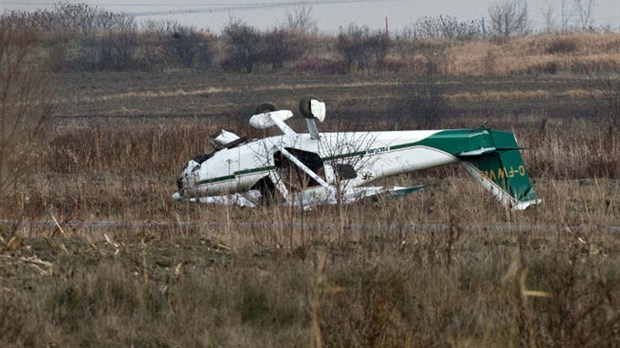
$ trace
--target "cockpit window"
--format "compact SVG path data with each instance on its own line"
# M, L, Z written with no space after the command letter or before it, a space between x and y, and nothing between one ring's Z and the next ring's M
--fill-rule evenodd
M336 164L334 167L336 173L339 180L343 180L354 179L358 176L354 168L351 164Z
M209 153L211 154L203 154L195 157L193 160L194 161L200 164L204 163L207 160L212 157L214 153Z

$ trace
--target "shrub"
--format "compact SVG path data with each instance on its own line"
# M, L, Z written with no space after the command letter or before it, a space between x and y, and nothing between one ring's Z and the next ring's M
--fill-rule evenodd
M206 68L211 65L212 59L209 45L209 41L203 39L203 36L193 27L189 27L176 24L172 26L172 27L166 40L172 51L175 53L176 59L182 67L188 68L192 68L199 53L201 54L202 60L201 68Z
M222 62L222 68L226 71L244 71L247 73L252 73L258 63L260 58L261 40L261 36L257 29L247 25L239 21L234 21L224 28L224 39L227 45L226 54Z
M296 61L307 53L310 47L309 41L306 35L302 32L289 30L279 28L275 28L263 34L263 41L264 46L261 50L261 60L271 65L274 71L281 70L286 62Z
M442 15L434 17L424 17L413 24L412 28L410 28L409 36L418 39L441 39L450 41L457 40L470 40L481 37L481 23L475 20L469 21L460 21L455 17Z
M352 71L355 63L359 69L365 70L369 70L373 59L377 67L384 67L385 57L388 52L391 43L389 37L380 31L373 32L366 26L360 27L351 23L346 30L341 27L337 38L338 42L336 48L343 58L349 71Z
M545 51L550 54L564 54L571 53L577 50L577 44L573 38L569 37L558 37L553 39L546 48Z

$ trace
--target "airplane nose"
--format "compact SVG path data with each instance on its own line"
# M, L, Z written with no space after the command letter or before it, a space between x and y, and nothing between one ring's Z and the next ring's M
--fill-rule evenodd
M180 176L178 177L177 182L178 192L182 195L184 192L192 187L195 179L195 176L199 174L195 172L200 170L202 166L197 162L191 159L186 165L182 171Z

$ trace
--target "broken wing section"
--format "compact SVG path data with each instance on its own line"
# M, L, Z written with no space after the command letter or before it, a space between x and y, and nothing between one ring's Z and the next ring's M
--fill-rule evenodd
M489 130L494 147L485 148L484 151L460 153L461 163L469 173L473 176L503 204L517 210L523 210L531 205L541 203L542 201L532 187L531 181L521 156L520 149L513 134L508 132Z

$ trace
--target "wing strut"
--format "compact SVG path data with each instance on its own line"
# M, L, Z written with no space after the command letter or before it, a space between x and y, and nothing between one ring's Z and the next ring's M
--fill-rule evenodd
M279 149L282 154L312 178L316 181L322 186L326 188L330 188L330 185L318 175L292 154L284 148L280 147Z

